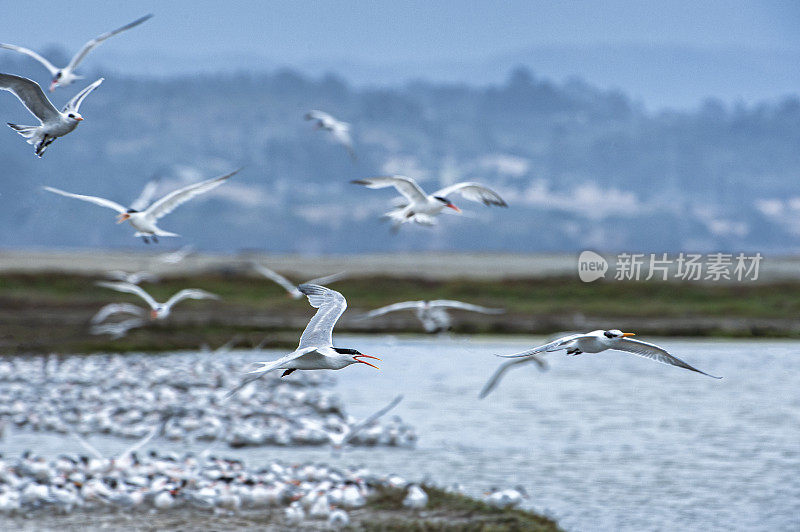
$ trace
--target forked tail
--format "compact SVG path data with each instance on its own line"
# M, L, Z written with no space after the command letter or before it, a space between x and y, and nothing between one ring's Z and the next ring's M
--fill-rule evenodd
M25 138L29 139L35 136L38 126L27 126L19 125L11 123L7 123L7 125L16 131Z

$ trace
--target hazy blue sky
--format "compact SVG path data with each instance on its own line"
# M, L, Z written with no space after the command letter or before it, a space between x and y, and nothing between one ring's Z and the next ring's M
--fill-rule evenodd
M575 74L601 86L619 87L655 106L688 104L714 92L724 99L775 97L798 85L796 60L800 55L800 2L680 1L647 2L607 0L601 2L469 1L248 1L226 2L200 0L88 1L84 0L27 2L0 0L0 40L35 48L58 42L73 50L93 36L151 11L156 17L140 28L104 44L93 60L98 64L129 61L128 69L162 73L166 70L273 67L284 63L314 71L337 70L359 82L392 83L411 77L477 82L495 81L511 63L525 63L542 75L560 79ZM736 75L756 78L739 82Z

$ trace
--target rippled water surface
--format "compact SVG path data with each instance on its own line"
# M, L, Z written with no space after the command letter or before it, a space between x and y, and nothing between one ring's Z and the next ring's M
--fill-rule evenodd
M491 486L523 485L531 495L528 505L557 519L566 530L800 530L800 343L787 341L657 340L681 358L707 372L726 377L720 381L627 354L611 353L573 357L550 354L551 371L542 373L530 365L511 370L495 392L482 401L476 394L500 361L491 354L516 352L542 339L395 338L342 336L336 342L383 358L380 372L362 365L337 372L337 389L352 415L367 415L402 392L406 398L394 411L416 427L421 440L416 449L355 448L336 458L323 448L261 448L224 451L245 458L252 466L267 460L344 462L365 464L377 472L394 472L413 480L427 478L441 485L462 484L469 494L478 495ZM31 448L43 453L75 449L75 443L56 435L10 434L2 444L7 452ZM109 452L130 444L109 438L91 437L98 447ZM157 446L183 452L185 446L162 441Z

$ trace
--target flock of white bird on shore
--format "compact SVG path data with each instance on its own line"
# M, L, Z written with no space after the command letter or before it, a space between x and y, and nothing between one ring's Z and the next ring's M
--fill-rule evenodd
M211 359L192 362L193 368L156 368L151 360L108 358L83 363L74 373L84 372L90 386L72 388L64 364L48 375L50 386L28 389L24 379L4 391L3 412L21 426L47 425L49 429L83 434L98 431L133 437L148 436L153 426L164 420L160 432L170 439L217 439L220 432L224 441L236 445L328 443L334 447L357 443L405 445L416 439L411 428L399 422L392 428L375 429L375 420L396 405L400 398L362 422L343 418L336 401L323 392L306 390L300 379L281 386L282 377L311 370L340 370L355 364L377 368L378 357L333 344L333 329L348 305L343 294L324 286L341 278L341 273L297 285L264 266L255 265L257 271L284 287L293 298L307 297L311 306L317 309L301 336L297 349L277 360L262 362L235 384L225 363ZM48 476L54 467L61 479L42 488L30 483L22 490L18 504L47 500L71 500L66 491L82 502L119 500L121 506L177 500L176 493L187 503L214 500L213 507L237 506L256 499L251 492L265 483L282 482L280 495L263 495L287 501L299 493L301 502L312 493L324 491L329 499L337 481L342 495L349 489L364 498L358 475L336 473L338 480L322 491L317 484L302 490L272 468L263 473L246 472L240 464L198 457L175 460L155 456L150 459L129 461L130 472L145 479L138 483L118 475L120 465L110 462L105 466L115 484L90 488L82 461L64 458L44 466ZM457 183L428 194L410 177L395 175L353 180L370 189L393 187L401 196L385 216L396 230L405 224L434 225L445 209L462 212L449 198L454 195L490 206L508 207L502 197L487 186L472 182ZM634 334L612 329L569 335L508 357L479 393L482 398L492 391L508 369L529 362L545 367L542 355L560 350L572 355L617 350L707 375L655 345L629 338ZM0 88L13 93L40 122L38 126L9 125L32 144L39 159L56 139L72 132L84 118L78 111L87 96L101 85L103 78L94 81L72 98L59 112L36 81L0 72ZM128 222L145 243L179 235L159 228L158 222L180 205L227 182L239 170L177 189L154 201L155 187L149 184L129 208L109 199L45 187L49 192L116 210L118 223ZM114 279L97 283L105 288L138 296L147 304L147 309L128 303L115 303L100 309L92 320L92 332L121 338L128 330L145 325L148 309L150 320L167 320L174 306L184 299L217 299L216 295L197 289L183 289L164 302L157 301L138 283L153 280L148 273L115 272ZM455 300L404 301L363 314L363 320L400 310L413 310L428 332L446 330L451 323L446 311L454 309L491 314L504 312ZM75 71L90 52L106 39L146 22L151 14L89 41L64 68L58 68L32 50L4 43L0 48L26 54L44 65L51 74L50 92L81 78ZM356 160L350 125L316 109L304 116L318 129L326 130ZM21 480L20 472L33 469L27 457L15 466L0 460L1 490ZM0 380L21 372L20 361L0 363ZM240 490L242 475L253 483L233 496L233 482L219 482L228 470ZM255 381L278 369L284 372L264 386L256 386ZM414 489L409 490L409 506L419 506L422 496ZM0 490L0 509L12 505L6 492ZM164 407L178 403L187 405L183 411L165 412ZM106 323L108 317L120 314L130 316L122 322ZM296 511L314 511L315 503L296 505ZM64 481L76 474L83 480ZM140 381L152 383L147 392ZM308 418L309 409L317 412L313 419Z

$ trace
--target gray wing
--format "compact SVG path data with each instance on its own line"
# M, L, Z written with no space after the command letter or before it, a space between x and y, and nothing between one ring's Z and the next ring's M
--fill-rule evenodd
M90 324L98 324L106 320L109 316L122 313L127 314L131 314L136 316L140 316L144 314L144 310L142 308L130 303L112 303L102 307L90 320Z
M552 352L567 349L572 345L575 340L584 337L589 337L585 334L576 334L560 338L552 342L521 352L509 355L497 355L503 358L518 358L527 357L534 354Z
M0 48L12 50L17 52L22 53L31 57L40 63L47 68L51 75L55 75L58 73L59 69L56 67L46 59L37 53L29 49L22 47L14 45L8 44L0 44Z
M0 73L0 89L12 92L23 104L27 109L43 123L56 119L61 115L47 97L38 83L30 79L9 74Z
M138 296L148 303L151 308L155 310L159 305L152 296L143 289L137 285L125 282L111 282L102 281L95 283L98 287L99 286L122 292L133 294Z
M410 202L422 202L426 200L426 196L424 192L414 180L405 176L397 175L392 176L385 176L354 180L351 183L363 185L368 188L375 189L390 187L394 187Z
M343 443L349 442L359 431L368 426L397 406L403 400L403 396L402 394L395 397L389 404L366 418L354 424L344 439Z
M491 308L475 305L453 300L434 300L429 302L429 305L433 307L444 307L465 310L487 314L500 314L505 313L505 309L497 308Z
M470 182L462 182L441 189L434 193L434 195L446 197L450 194L455 193L459 193L465 198L472 201L481 202L487 205L494 205L503 207L507 207L507 203L494 191L478 183Z
M421 308L425 303L422 301L409 301L405 302L401 302L378 308L362 315L360 315L358 319L368 319L380 316L391 312L403 310L409 310Z
M180 205L201 194L209 191L218 186L241 170L237 168L234 172L187 186L170 193L153 203L145 212L156 219L158 219L171 212Z
M220 299L218 295L199 289L183 289L172 296L164 305L165 307L170 308L179 302L185 299L193 299L197 300L206 299Z
M145 210L152 200L158 188L160 181L159 179L151 179L142 190L138 198L131 203L131 209L138 211L142 211Z
M714 376L697 369L683 361L671 355L664 349L653 344L627 338L623 338L617 341L613 349L638 355L664 364L676 366L696 372L717 379L722 378Z
M302 297L302 293L298 290L296 286L286 278L273 270L257 263L253 263L253 267L262 275L284 288L292 297L298 298Z
M109 32L104 33L86 43L81 49L71 60L69 64L66 68L73 71L77 66L86 56L94 48L107 39L122 32L132 28L140 24L153 17L151 13L126 25Z
M333 347L332 335L334 326L347 307L346 298L340 293L316 284L302 284L297 288L307 296L311 306L318 309L308 324L301 337L298 349L309 347Z
M103 198L85 195L76 194L67 192L53 187L45 186L43 189L53 193L67 197L81 200L112 209L119 213L125 213L127 209L114 201Z
M539 369L543 371L549 368L544 360L534 355L529 355L528 357L515 360L507 361L500 365L481 390L479 396L481 399L487 396L497 386L507 370L518 365L534 362L538 365Z
M63 109L63 112L66 113L71 111L78 112L83 100L104 81L104 78L100 78L83 89L70 100Z
M316 284L325 286L326 285L346 278L346 272L340 272L306 281L305 284Z

